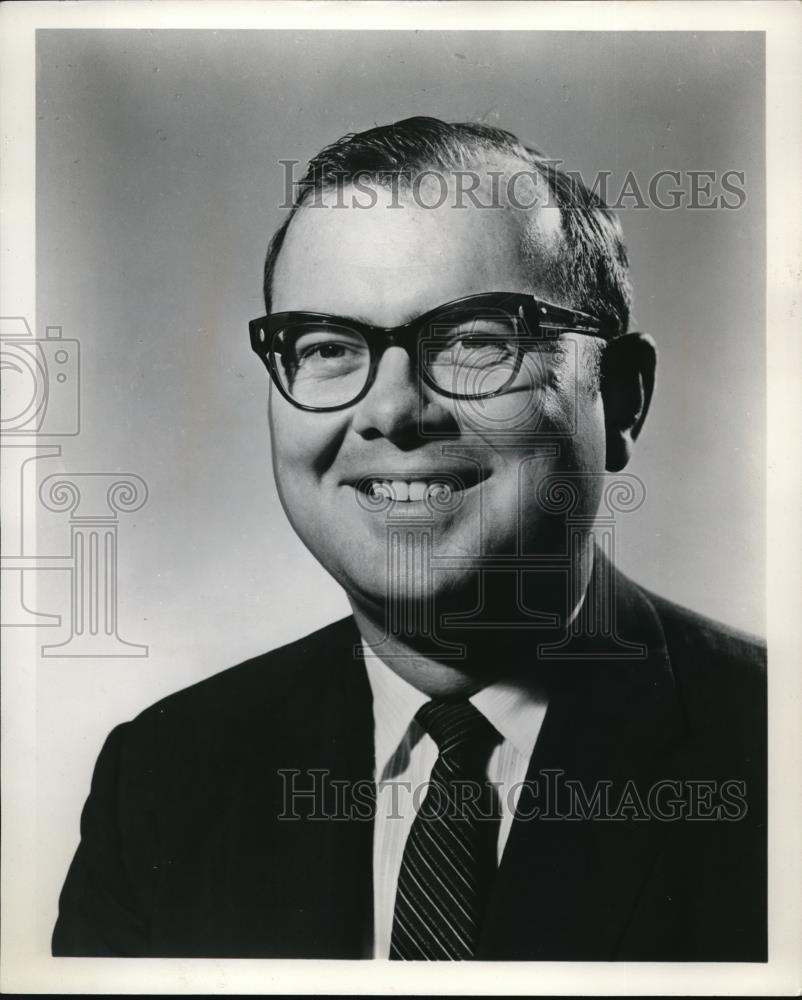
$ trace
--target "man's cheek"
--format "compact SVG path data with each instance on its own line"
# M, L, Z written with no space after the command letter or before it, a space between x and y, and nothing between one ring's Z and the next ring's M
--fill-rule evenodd
M286 412L277 405L271 412L269 424L274 467L277 475L298 475L303 469L311 469L321 450L320 443L314 429L305 427L298 411Z
M453 411L461 434L466 438L473 438L491 447L496 443L508 445L517 438L527 440L541 429L544 413L544 399L541 393L532 391L513 391L500 396L485 399L457 401Z

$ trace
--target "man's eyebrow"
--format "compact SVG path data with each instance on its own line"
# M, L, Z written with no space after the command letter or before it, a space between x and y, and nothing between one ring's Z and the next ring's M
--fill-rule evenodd
M361 316L339 311L334 311L317 308L300 307L286 310L277 310L275 315L311 315L331 318L368 326L374 325L368 320Z
M330 317L364 326L382 330L404 327L437 308L438 306L431 307L433 308L409 313L403 322L388 326L376 323L363 314L352 314L345 312L335 312L323 310L305 309L288 310L289 313L315 313L322 316Z
M463 298L472 299L474 295L455 299L450 299L422 308L416 309L405 314L403 321L389 326L382 324L375 323L364 314L325 310L321 309L298 309L286 310L288 314L301 313L311 313L382 330L403 328L428 315L449 307L453 307L448 311L463 317L463 322L471 318L471 308L468 302L463 304Z

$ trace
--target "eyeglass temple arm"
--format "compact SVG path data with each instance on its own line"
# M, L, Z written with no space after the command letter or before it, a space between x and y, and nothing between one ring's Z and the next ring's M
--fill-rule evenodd
M535 301L540 326L570 330L577 333L598 336L609 336L618 332L616 328L601 322L589 315L579 311Z

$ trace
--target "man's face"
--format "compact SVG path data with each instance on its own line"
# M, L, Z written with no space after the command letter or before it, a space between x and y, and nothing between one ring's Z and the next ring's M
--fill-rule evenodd
M528 356L509 392L489 399L465 401L448 398L418 382L414 359L399 345L386 349L369 393L346 410L319 413L300 411L273 389L269 405L274 472L283 507L301 540L361 607L383 608L387 598L430 594L452 607L470 607L476 598L476 558L563 551L564 520L546 513L535 492L543 477L553 472L600 471L604 469L604 421L600 396L584 383L586 338L563 336L563 351ZM378 188L378 202L373 208L301 208L290 227L275 269L272 310L329 313L383 327L399 326L447 301L488 292L528 293L560 305L546 282L561 239L556 209L537 209L537 216L510 208L453 207L453 197L434 210L406 198L393 208L390 193ZM449 479L463 484L440 509L400 499L378 511L357 485L375 482L380 492L406 482L431 487ZM598 501L598 477L580 477L582 495L576 513L594 514ZM346 189L343 202L350 207L352 194ZM521 253L526 231L529 253ZM434 571L424 571L430 554Z

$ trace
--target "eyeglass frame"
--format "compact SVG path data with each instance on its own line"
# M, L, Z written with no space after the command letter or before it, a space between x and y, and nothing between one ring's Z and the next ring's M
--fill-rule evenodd
M587 313L562 307L528 294L505 292L488 292L456 299L442 304L397 327L377 327L352 318L307 311L288 311L273 313L251 320L248 325L252 350L260 357L278 391L293 406L306 412L333 412L349 408L365 397L374 384L380 360L388 346L402 346L414 362L411 346L419 343L420 330L438 317L465 308L468 303L497 309L523 321L524 329L515 337L519 341L514 370L503 386L490 392L469 394L453 393L443 388L432 379L424 365L416 363L416 372L421 381L440 395L457 400L488 399L505 393L520 371L526 341L546 340L550 331L555 338L561 333L572 333L609 340L622 332L616 325L605 324ZM297 402L284 387L277 369L274 346L277 333L284 329L289 318L346 328L363 336L368 348L370 359L365 385L353 399L334 406L318 407ZM512 312L505 308L505 303L516 306Z

